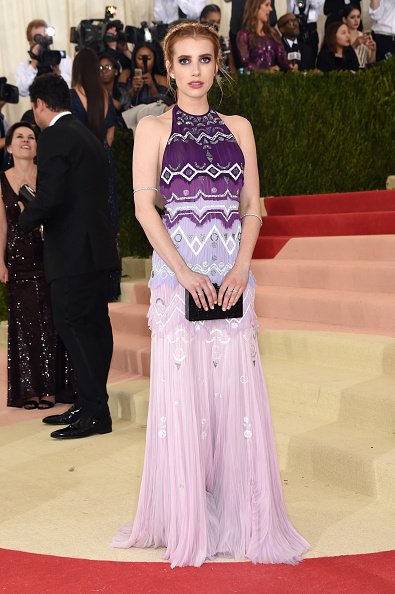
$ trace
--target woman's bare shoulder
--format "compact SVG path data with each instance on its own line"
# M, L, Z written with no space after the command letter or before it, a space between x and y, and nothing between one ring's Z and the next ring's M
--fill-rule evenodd
M219 116L224 122L236 138L239 143L241 143L245 135L251 133L252 128L251 124L248 119L238 115L225 115L218 113Z

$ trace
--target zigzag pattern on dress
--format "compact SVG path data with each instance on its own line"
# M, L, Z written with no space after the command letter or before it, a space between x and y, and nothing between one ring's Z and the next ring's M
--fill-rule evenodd
M213 209L206 208L202 215L200 215L191 208L187 209L181 209L172 216L167 212L164 216L169 226L174 225L178 218L185 217L192 219L194 219L197 224L201 224L207 219L217 216L223 218L226 223L229 223L235 216L239 217L238 209L233 209L227 213L222 210L217 208Z
M210 164L205 167L200 169L187 162L180 171L171 171L167 166L162 170L161 178L166 184L170 184L173 178L179 176L190 182L197 176L202 175L208 175L212 178L216 180L220 175L229 174L236 182L243 173L243 170L239 163L235 163L230 167L230 163L223 168Z
M212 145L225 140L232 141L236 142L233 134L229 133L227 134L220 130L219 130L212 136L205 132L204 131L200 132L198 136L195 136L189 129L183 134L176 132L171 135L168 140L168 143L172 142L175 140L180 140L184 142L188 142L188 140L193 140L196 144L200 145L203 138L206 139L206 143Z
M237 233L233 233L229 234L227 238L225 238L223 231L218 229L218 228L215 224L201 236L201 240L195 235L191 241L188 236L183 229L179 224L170 235L173 242L176 246L183 241L185 241L188 247L196 257L200 253L208 242L221 242L223 246L229 255L233 254L239 243L239 237L241 229L241 225L239 224L237 229ZM236 234L238 236L236 241Z
M230 263L226 263L221 262L218 264L214 263L208 264L207 262L203 262L203 265L197 264L191 267L191 270L207 276L211 274L211 275L219 277L224 276L232 269L233 265ZM161 260L159 260L160 264L157 264L158 260L156 259L152 264L152 271L151 276L159 277L160 278L164 278L167 276L175 276L175 273Z
M217 193L217 188L212 188L212 194L207 194L200 189L194 195L190 195L188 190L183 190L182 196L178 196L176 193L172 192L171 196L166 202L166 209L170 210L169 204L173 202L186 201L193 201L197 200L201 198L206 199L212 199L217 200L229 198L238 201L240 193L238 189L234 195L228 187L224 193ZM225 203L225 208L230 209L234 207L227 207Z

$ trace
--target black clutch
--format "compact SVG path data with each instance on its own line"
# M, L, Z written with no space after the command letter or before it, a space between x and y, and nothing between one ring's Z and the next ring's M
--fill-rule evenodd
M214 309L208 309L207 311L202 307L199 309L189 291L185 290L185 316L188 321L198 321L222 319L235 318L241 318L243 315L243 295L241 295L236 304L229 309L223 311L221 306L217 304L214 305ZM214 284L217 294L219 290L219 285Z
M20 187L18 196L20 200L20 201L24 203L25 205L30 202L35 198L35 192L28 184L24 184Z

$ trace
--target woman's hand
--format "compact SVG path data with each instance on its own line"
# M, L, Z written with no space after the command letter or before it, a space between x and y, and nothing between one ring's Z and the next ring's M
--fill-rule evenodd
M8 281L8 270L3 261L0 264L0 282L5 283L9 282Z
M134 76L132 80L132 88L134 92L136 92L140 90L143 86L144 83L142 77L140 77Z
M181 285L190 292L198 308L202 307L207 311L214 308L214 304L217 303L217 293L211 281L207 276L194 272L188 268L176 276Z
M22 214L25 208L25 204L23 202L19 201L18 200L18 205L20 209L20 210Z
M238 300L246 288L249 276L249 269L241 269L235 265L228 273L225 277L220 287L218 295L218 305L222 306L222 310L224 311L231 308Z
M148 72L147 72L142 75L143 84L147 85L151 90L155 85L154 81L151 74Z

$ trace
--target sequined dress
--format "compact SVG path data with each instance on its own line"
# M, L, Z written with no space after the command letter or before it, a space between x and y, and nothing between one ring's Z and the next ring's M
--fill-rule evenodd
M251 272L244 296L244 316L240 319L188 322L185 317L185 291L164 261L154 251L150 283L151 295L149 322L152 333L150 398L144 467L137 511L133 524L124 527L112 543L117 547L166 547L165 558L174 566L199 565L218 554L267 563L297 563L309 545L290 524L284 504L280 477L272 430L268 398L260 361L257 340L257 320L254 309L255 280ZM220 284L234 264L238 252L241 233L239 198L243 184L244 160L242 152L234 137L221 118L211 108L206 115L189 115L176 106L173 110L172 129L163 157L160 188L166 204L163 222L175 246L190 268L210 277L211 281Z
M43 265L43 243L39 229L29 233L24 233L19 226L18 221L20 210L17 203L18 198L8 181L4 171L0 175L0 180L7 221L7 239L5 260L9 276L7 285L8 307L8 387L7 406L21 407L32 397L43 397L55 394L57 402L72 403L75 399L75 380L68 357L61 342L54 329L50 301L49 288L44 278Z

